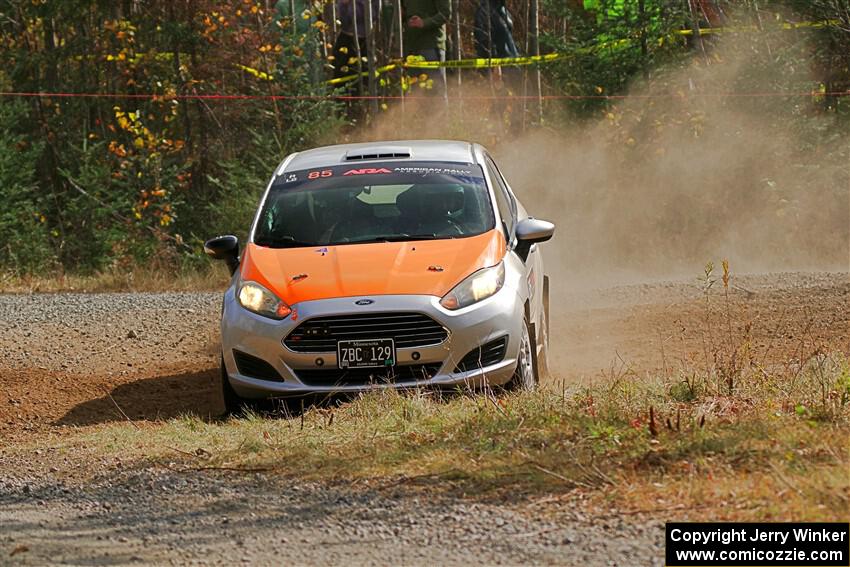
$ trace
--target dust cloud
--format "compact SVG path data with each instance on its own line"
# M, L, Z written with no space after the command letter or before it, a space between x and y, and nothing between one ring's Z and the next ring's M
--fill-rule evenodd
M556 239L544 248L548 269L566 286L583 288L699 275L706 262L728 259L736 272L850 271L850 133L837 127L835 113L826 111L822 101L808 97L749 97L705 96L724 91L744 77L751 81L744 91L775 91L768 78L753 88L753 67L735 58L736 49L719 49L714 65L698 59L650 90L636 84L628 97L596 113L597 118L578 122L561 121L538 128L517 128L522 100L494 102L485 99L491 92L486 83L464 87L464 102L452 102L447 110L438 100L427 104L408 101L403 112L398 103L350 141L422 138L464 139L481 142L492 151L506 178L532 215L557 223ZM547 100L550 109L564 102ZM512 112L513 126L503 119Z

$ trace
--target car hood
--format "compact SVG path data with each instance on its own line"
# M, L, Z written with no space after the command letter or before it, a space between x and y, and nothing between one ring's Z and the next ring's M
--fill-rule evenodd
M416 294L442 297L464 278L482 268L495 265L502 260L506 250L505 240L500 231L493 230L476 236L452 239L403 242L386 242L282 249L262 247L249 243L244 252L240 267L242 279L256 281L269 289L290 306L303 301L342 297L400 294Z

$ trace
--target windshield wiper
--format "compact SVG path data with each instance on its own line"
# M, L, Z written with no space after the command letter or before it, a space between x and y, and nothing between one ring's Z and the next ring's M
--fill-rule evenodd
M379 236L367 240L369 241L390 242L425 240L431 240L449 238L455 238L452 236L439 236L433 233L419 234L413 234L399 233L401 234Z
M318 244L311 242L300 241L289 235L277 237L270 237L255 239L254 243L260 246L275 248L304 247L309 247L318 246Z

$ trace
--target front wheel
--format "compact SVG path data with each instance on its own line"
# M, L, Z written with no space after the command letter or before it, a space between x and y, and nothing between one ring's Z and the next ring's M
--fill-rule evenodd
M225 410L224 414L226 417L231 416L240 416L244 415L245 411L252 409L253 404L249 401L239 396L230 384L222 355L220 362L220 376L222 397Z
M225 410L224 417L243 417L249 412L255 412L275 414L280 414L286 417L296 417L301 415L307 407L310 407L310 400L301 398L248 399L239 396L231 386L222 357L220 363L221 390Z
M539 379L535 338L528 321L524 318L516 369L513 376L508 384L510 390L532 391L536 389Z

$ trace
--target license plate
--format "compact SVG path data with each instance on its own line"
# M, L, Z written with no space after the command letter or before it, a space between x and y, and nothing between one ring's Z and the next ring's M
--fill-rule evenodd
M385 367L394 366L396 357L394 339L373 339L367 340L338 341L337 352L338 368L344 368Z

